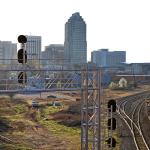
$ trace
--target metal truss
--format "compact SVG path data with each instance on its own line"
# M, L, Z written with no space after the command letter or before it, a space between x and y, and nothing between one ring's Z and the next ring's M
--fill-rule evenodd
M81 114L81 149L84 150L101 150L101 135L100 116L100 89L101 91L100 82L100 70L96 68L92 71L92 72L87 69L89 69L88 66L85 66L82 73L82 82L81 89L82 95Z
M82 70L80 69L68 69L64 66L58 67L60 68L55 67L51 68L46 68L38 64L38 66L34 66L34 65L27 62L27 64L11 64L3 65L0 68L1 75L0 76L0 93L7 92L26 92L35 91L39 92L50 91L63 91L67 90L68 91L77 90L81 90L81 74ZM27 82L23 84L18 83L18 75L20 72L24 72L27 76ZM12 61L16 61L18 60L14 60Z
M12 92L18 90L18 93L20 90L27 91L40 91L40 90L44 92L44 90L47 91L52 91L71 90L69 91L76 90L81 90L81 70L46 70L38 69L38 70L31 71L33 70L24 70L25 73L26 71L27 77L27 82L26 84L22 84L18 83L18 74L20 71L9 70L1 71L2 76L0 78L0 92ZM13 74L13 76L10 75Z

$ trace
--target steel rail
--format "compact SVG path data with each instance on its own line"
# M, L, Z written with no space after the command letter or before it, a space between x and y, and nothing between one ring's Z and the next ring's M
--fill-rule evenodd
M133 137L134 142L137 149L138 150L140 150L136 139L136 135L134 129L135 128L138 132L139 133L146 148L149 150L149 148L147 144L141 129L140 122L140 114L142 106L143 106L146 99L145 98L143 103L143 94L148 97L150 96L150 95L147 94L147 92L145 93L141 93L140 95L138 94L132 96L135 96L134 100L135 98L135 102L137 98L136 97L136 96L140 96L140 102L136 105L135 106L133 111L132 114L131 119L127 113L125 111L125 107L128 102L132 102L130 101L134 99L122 99L122 103L121 101L118 105L117 103L117 110L118 108L117 112L124 122L125 122L129 129ZM136 110L139 106L138 113L138 126L134 120L134 116L136 112ZM122 107L124 108L121 108Z
M143 104L144 106L145 100L141 105L139 110L138 113L138 125L139 129L141 132L141 134L143 141L144 142L147 149L148 150L149 150L149 147L147 143L143 133L142 134L142 130L140 120L140 115L142 110Z

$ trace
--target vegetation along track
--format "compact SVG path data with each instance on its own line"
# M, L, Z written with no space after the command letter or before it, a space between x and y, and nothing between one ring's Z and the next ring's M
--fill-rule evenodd
M135 145L136 149L139 150L149 150L148 144L147 143L145 139L143 131L141 127L140 117L142 113L142 109L144 105L146 99L150 98L150 92L148 91L140 93L130 96L128 96L119 100L117 104L117 112L124 122L125 122L129 129L132 135Z

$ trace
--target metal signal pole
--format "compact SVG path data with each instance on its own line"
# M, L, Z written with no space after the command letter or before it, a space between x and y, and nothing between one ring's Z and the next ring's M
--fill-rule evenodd
M82 83L81 87L82 91L81 108L81 150L90 150L88 149L97 150L101 150L101 137L100 139L101 133L101 127L100 108L100 93L101 89L100 84L100 73L99 69L95 67L96 68L92 71L88 70L88 65L87 65L83 68L82 75Z

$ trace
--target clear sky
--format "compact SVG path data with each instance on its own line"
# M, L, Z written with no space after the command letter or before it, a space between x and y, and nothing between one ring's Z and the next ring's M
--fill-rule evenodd
M19 34L40 35L42 36L42 48L44 51L44 46L51 44L64 44L64 25L73 12L80 12L80 14L84 19L87 25L87 33L88 55L89 60L91 51L103 48L107 48L111 50L123 50L127 51L127 62L150 62L150 0L0 0L0 40L7 40L12 41L17 43L17 37Z

